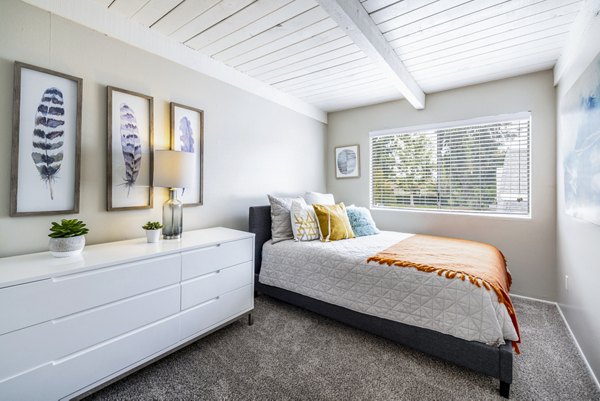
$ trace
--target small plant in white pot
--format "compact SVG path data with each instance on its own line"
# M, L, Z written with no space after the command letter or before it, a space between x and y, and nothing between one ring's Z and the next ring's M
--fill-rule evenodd
M159 242L161 233L163 227L162 223L149 221L144 225L141 227L146 231L147 241L149 243L154 243Z
M81 253L85 245L85 236L89 231L84 222L77 219L62 219L60 224L56 222L52 222L52 226L50 228L51 233L48 236L50 237L49 244L49 250L52 255L56 257L68 257L77 255Z

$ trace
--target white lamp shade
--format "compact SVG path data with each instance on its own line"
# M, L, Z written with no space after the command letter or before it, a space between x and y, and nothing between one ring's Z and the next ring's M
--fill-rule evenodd
M180 188L184 188L193 186L197 172L196 171L195 154L187 152L168 150L159 150L154 152L154 170L153 185L157 187Z

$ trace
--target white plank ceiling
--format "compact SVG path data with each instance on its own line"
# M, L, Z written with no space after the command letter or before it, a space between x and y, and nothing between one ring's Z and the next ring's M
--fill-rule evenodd
M333 111L403 98L389 77L373 62L314 0L96 0L109 10L226 64L239 71L326 111ZM559 57L577 14L583 5L583 0L361 0L361 4L425 94L551 68Z

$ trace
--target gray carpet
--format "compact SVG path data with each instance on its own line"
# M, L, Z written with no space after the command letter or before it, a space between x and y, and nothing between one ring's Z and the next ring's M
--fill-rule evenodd
M295 307L262 296L256 299L255 324L249 328L243 319L90 396L86 400L378 400L502 400L497 391L497 380L460 368ZM600 394L595 387L561 319L555 306L521 299L514 299L523 339L521 356L515 356L514 382L511 388L511 398L515 400L600 400Z

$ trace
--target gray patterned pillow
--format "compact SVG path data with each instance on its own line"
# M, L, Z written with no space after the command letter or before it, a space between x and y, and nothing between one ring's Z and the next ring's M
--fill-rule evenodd
M305 204L304 200L300 197L296 198L290 198L276 197L268 194L269 201L271 206L271 218L272 222L271 226L272 234L272 243L276 243L285 240L293 239L294 238L292 230L290 212L292 201L296 200L297 201Z

